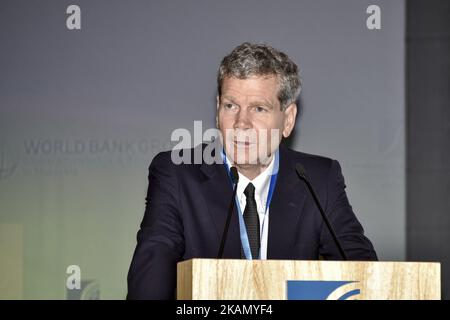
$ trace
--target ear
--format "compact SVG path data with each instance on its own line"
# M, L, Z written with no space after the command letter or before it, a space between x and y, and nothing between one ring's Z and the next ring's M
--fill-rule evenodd
M294 103L292 103L283 111L284 113L283 135L284 138L287 138L291 133L295 125L295 123L297 112L297 105Z
M219 111L220 101L219 95L217 95L216 98L216 118L215 116L216 124L216 128L220 129L219 128L218 115Z

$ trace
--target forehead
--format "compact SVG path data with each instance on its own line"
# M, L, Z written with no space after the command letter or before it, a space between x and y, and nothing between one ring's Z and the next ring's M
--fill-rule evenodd
M278 79L274 74L269 76L254 76L243 79L232 77L225 77L223 80L221 89L223 98L245 99L256 98L261 98L268 99L272 101L277 100L278 86Z

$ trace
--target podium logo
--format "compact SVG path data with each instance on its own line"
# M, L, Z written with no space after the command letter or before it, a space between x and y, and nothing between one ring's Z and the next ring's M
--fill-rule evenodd
M358 282L354 281L301 281L293 280L291 281L287 281L287 300L356 300L358 295L360 294L360 290L358 287Z

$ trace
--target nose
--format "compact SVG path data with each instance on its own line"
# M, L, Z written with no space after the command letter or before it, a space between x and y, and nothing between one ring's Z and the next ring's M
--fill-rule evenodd
M236 114L235 118L234 129L243 129L243 130L252 128L251 120L247 110L245 109L247 108L241 108Z

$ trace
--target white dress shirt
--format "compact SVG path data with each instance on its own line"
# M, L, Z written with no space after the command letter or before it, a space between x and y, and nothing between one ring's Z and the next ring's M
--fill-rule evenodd
M258 217L259 215L261 241L260 242L260 259L267 259L267 246L268 238L269 216L269 207L266 212L267 199L270 185L271 176L273 172L274 162L274 155L269 165L256 177L252 180L250 180L238 171L239 177L237 192L236 196L239 201L241 214L243 214L246 206L246 198L244 191L250 181L255 186L255 200L257 205ZM231 163L228 157L226 159L229 165Z

